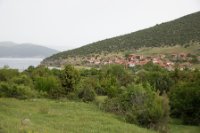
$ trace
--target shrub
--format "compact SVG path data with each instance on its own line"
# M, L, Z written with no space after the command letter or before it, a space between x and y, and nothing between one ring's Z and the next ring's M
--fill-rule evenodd
M123 115L124 112L121 108L121 106L119 98L111 98L113 99L107 98L104 103L103 106L103 110L110 112L112 112L116 114Z
M3 82L1 83L0 84L0 97L11 97L15 98L24 99L36 97L37 93L37 92L33 90L29 87L27 86L14 84L10 84Z
M108 97L115 97L119 94L120 94L119 84L117 80L112 76L111 77L107 77L103 78L99 81L100 83L100 87L101 85L102 90L104 90L104 94L105 92Z
M172 90L170 94L171 116L178 118L181 118L183 123L186 124L192 124L196 125L200 124L200 107L199 109L200 101L200 90L199 85L200 87L200 82L197 81L193 83L189 82L191 83L184 82L186 83L178 83Z
M95 81L94 83L92 79L91 81L89 77L88 79L82 80L79 85L77 89L77 94L79 98L86 102L87 101L92 101L96 98L95 97L96 94L94 88L95 90L95 83L94 85Z
M48 92L46 93L50 96L48 97L54 98L58 98L64 95L64 90L61 86L60 80L58 79L54 76L49 76L47 77L38 77L36 78L34 83L35 87L36 90L44 92Z
M91 88L82 88L80 91L79 89L78 96L80 98L85 102L90 101L94 101L95 99L95 91Z
M137 74L137 75L139 78L139 82L145 83L147 82L152 86L158 91L161 93L159 94L163 94L164 92L168 92L173 84L174 84L174 82L170 77L169 73L168 72L164 72L160 70L158 71L155 70L151 71L140 70Z
M106 95L106 92L104 88L102 87L101 86L97 81L96 85L97 84L95 88L95 91L97 95Z
M107 100L104 107L108 111L114 112L115 113L120 114L125 117L126 121L130 123L134 123L142 126L155 129L163 132L167 132L168 112L169 112L168 99L165 97L159 96L159 94L155 93L150 85L146 85L146 88L141 85L134 85L132 84L128 86L126 91L117 97Z
M12 82L16 84L20 85L31 86L29 87L33 88L33 83L31 78L26 75L19 75L19 76L12 78L11 81Z
M66 65L64 70L63 71L61 76L62 86L64 87L65 91L66 94L70 92L73 92L75 89L75 87L80 79L80 75L78 71L72 66L70 65Z
M8 81L14 77L18 76L19 74L18 70L14 69L10 69L4 68L5 69L0 69L0 81Z
M132 75L130 71L129 70L124 68L123 65L111 65L107 66L104 66L101 71L101 76L105 78L105 77L108 78L114 77L116 81L117 81L119 85L124 86L128 85L128 84L133 82L133 80L134 80Z

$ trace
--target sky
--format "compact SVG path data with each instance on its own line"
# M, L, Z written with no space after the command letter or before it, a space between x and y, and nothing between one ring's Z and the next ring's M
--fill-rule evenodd
M45 46L62 51L75 48L94 42L108 38L132 32L146 28L168 21L173 20L182 16L199 11L200 11L200 0L0 0L0 41L12 41L18 43L32 43Z

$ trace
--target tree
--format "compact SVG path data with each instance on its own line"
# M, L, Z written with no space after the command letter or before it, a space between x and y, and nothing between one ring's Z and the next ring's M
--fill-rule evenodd
M63 86L65 90L65 93L69 94L67 93L74 91L76 85L80 79L80 75L78 71L79 70L77 70L71 65L66 65L64 70L63 71L61 75L62 86Z
M172 116L177 118L181 118L183 123L186 124L193 124L198 125L200 122L200 107L199 109L200 101L200 88L199 90L200 82L198 81L194 81L196 82L181 82L179 83L174 87L170 93L170 100L171 112Z
M77 91L78 95L78 97L84 101L84 102L91 101L95 100L96 92L95 94L95 89L97 85L96 86L96 81L90 78L88 78L84 80L79 84L79 87Z
M47 93L49 97L54 98L58 98L62 96L64 91L62 87L61 86L60 80L57 77L53 76L50 76L46 77L39 77L35 78L35 83L34 81L35 89L38 90L40 92L45 92Z
M105 102L104 107L106 111L115 112L113 113L120 114L125 117L126 121L130 123L134 123L142 126L155 129L160 131L161 132L167 132L167 127L169 112L168 99L166 95L164 96L159 96L149 84L145 86L141 85L130 84L126 89L126 90L116 97L112 98L110 98L106 101Z

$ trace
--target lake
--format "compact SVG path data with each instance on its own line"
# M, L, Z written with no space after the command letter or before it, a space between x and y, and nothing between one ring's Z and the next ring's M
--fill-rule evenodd
M9 66L9 68L20 69L18 70L22 71L26 69L30 66L38 66L43 59L44 58L0 58L0 68L2 68L6 65L7 66Z

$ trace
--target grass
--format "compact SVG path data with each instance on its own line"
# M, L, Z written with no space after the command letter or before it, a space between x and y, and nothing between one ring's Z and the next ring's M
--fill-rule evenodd
M99 110L97 106L91 103L76 102L63 100L58 101L46 99L19 100L15 99L7 98L0 98L0 133L61 133L155 133L154 131L139 127L135 125L126 123L120 118L115 115L103 112ZM194 126L188 126L182 125L178 121L171 121L169 126L170 128L170 133L200 133L200 127ZM97 101L101 102L106 98L102 96L103 97L97 97Z
M174 119L173 118L170 122L169 128L170 126L170 132L173 133L200 133L200 126L187 126L189 125L185 126L187 125L182 125L180 120Z
M152 133L155 131L148 130L137 126L132 124L128 124L114 115L100 111L94 104L78 102L66 101L57 101L45 99L25 100L18 100L14 99L0 98L0 133L14 133L18 132L25 133L23 132L46 133Z
M170 126L170 133L200 133L200 127L196 126L192 126L178 125L170 124L169 128Z
M191 45L186 48L182 46L178 45L169 47L169 46L164 47L160 47L146 48L142 48L138 50L137 50L136 54L149 55L147 56L151 55L150 56L154 55L163 54L181 53L187 53L198 54L199 52L200 44L194 44L192 45Z

